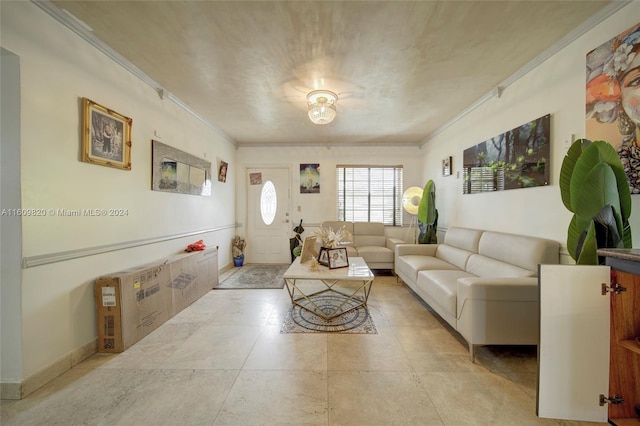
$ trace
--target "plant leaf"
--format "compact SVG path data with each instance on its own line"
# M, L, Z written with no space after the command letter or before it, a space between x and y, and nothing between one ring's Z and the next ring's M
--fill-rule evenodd
M611 205L615 211L620 211L620 207L615 174L609 165L605 163L600 163L590 169L586 174L581 176L580 185L573 185L575 179L572 179L572 203L576 211L577 221L576 225L580 231L586 229L595 217L605 205ZM574 176L582 172L579 168L581 160L579 160L574 171ZM620 220L618 229L622 230L622 221Z
M612 169L616 176L621 210L617 210L621 213L623 219L627 219L631 213L632 200L631 199L628 179L621 161L618 154L611 144L604 141L596 141L592 143L598 148L601 161L606 162Z
M610 205L606 205L594 218L594 224L597 243L597 247L622 248L622 240L621 236L622 228L618 226L619 215Z
M597 242L595 232L595 228L593 222L592 222L585 232L583 236L581 244L578 251L579 254L576 263L580 265L598 265L597 246Z
M577 224L577 215L574 214L569 225L567 233L567 248L569 253L572 258L577 261L578 256L577 255L577 249L579 241L580 234L583 229L578 229Z
M623 244L624 248L632 248L632 237L630 225L628 221L629 220L624 219L623 222Z
M419 221L425 223L425 224L430 223L433 221L434 212L435 208L435 184L433 180L429 180L425 185L420 203L419 204L417 217Z
M575 165L583 151L591 142L587 139L579 139L572 144L563 160L560 172L559 182L563 204L569 211L574 212L574 210L571 204L571 179Z

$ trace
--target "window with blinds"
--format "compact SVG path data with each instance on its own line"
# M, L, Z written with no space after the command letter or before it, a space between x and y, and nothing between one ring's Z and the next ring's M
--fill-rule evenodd
M337 165L336 169L337 177L337 200L338 220L358 222L381 222L387 225L402 226L402 209L401 202L403 182L403 166L365 166Z

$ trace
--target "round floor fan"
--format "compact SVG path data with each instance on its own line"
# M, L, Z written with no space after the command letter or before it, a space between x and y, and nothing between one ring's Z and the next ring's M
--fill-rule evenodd
M413 242L416 243L416 238L415 234L417 226L417 215L420 202L422 197L423 191L420 187L408 187L404 192L402 198L402 205L404 209L407 213L411 215L411 222L408 230L405 236L405 240L407 240L407 237L413 229Z

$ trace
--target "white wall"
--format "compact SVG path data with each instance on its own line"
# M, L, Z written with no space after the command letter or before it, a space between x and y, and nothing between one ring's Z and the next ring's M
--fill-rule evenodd
M297 225L302 218L304 224L317 225L326 220L336 220L336 172L335 168L337 164L367 165L403 165L403 190L411 186L425 187L422 175L421 148L412 147L368 146L360 147L312 146L314 147L271 147L267 148L253 147L239 148L237 153L238 163L236 167L236 186L237 196L236 200L237 222L242 224L246 223L246 168L264 165L280 165L289 166L292 170L292 223ZM320 164L320 194L301 194L299 190L300 183L299 172L300 164L315 163ZM410 223L410 217L405 214L405 224ZM298 205L302 211L298 213ZM307 119L304 115L300 119ZM336 120L340 119L339 114Z
M561 51L512 85L505 89L500 98L493 98L430 140L423 146L425 154L423 180L433 179L437 189L437 207L440 213L439 225L443 227L462 226L481 228L544 237L560 241L566 252L566 233L572 214L564 206L561 200L558 181L561 164L567 150L563 142L571 133L577 138L585 137L585 55L591 50L637 23L640 15L640 2L633 2ZM549 186L469 195L462 195L462 154L466 149L548 113L551 113L551 180ZM640 196L634 195L631 221L634 247L640 247ZM453 155L454 174L449 177L441 177L438 168L443 157Z
M29 2L2 2L1 42L3 47L16 54L20 60L21 96L21 156L22 209L72 209L115 208L129 210L125 217L22 217L22 256L26 258L73 250L177 235L200 230L214 230L208 233L56 263L24 269L22 279L22 378L67 358L70 354L96 339L93 281L97 276L159 259L182 250L189 243L201 238L210 246L220 245L220 265L229 264L229 244L234 233L235 207L234 180L231 175L225 184L216 181L217 160L222 159L233 165L236 154L235 147L210 127L168 100L162 101L156 91L135 77ZM133 119L132 134L132 171L127 171L80 162L81 97L86 97ZM156 139L213 163L212 197L204 197L151 191L151 139ZM3 333L3 346L21 343L5 339Z

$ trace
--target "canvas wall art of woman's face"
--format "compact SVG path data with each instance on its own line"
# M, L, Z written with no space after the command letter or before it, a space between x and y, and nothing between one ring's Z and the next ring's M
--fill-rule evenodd
M640 23L629 29L598 47L587 54L586 115L586 138L592 140L603 140L611 144L617 151L626 173L632 194L640 194Z

